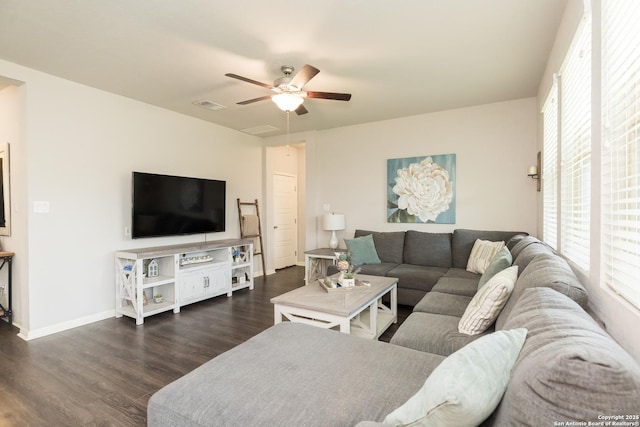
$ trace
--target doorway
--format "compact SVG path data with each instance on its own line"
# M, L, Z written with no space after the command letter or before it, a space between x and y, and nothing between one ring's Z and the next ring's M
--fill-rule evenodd
M297 196L297 176L275 173L273 177L273 233L274 267L276 270L297 264L297 213L298 209Z

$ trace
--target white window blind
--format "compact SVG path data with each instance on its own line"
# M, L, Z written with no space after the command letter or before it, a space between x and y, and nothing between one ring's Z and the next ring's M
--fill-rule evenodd
M553 248L557 250L558 210L558 96L557 92L558 88L557 81L554 77L554 82L542 110L543 118L543 136L542 173L543 209L543 240Z
M561 119L560 146L561 167L560 180L561 193L560 202L560 252L586 273L589 269L590 255L590 214L591 192L591 15L587 14L575 37L560 74L560 115Z
M604 0L602 4L602 68L603 87L602 176L602 269L604 282L632 303L640 308L640 23L640 3L636 0Z

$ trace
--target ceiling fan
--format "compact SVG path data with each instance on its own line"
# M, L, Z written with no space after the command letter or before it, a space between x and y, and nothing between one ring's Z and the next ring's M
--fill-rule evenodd
M310 65L306 64L295 76L291 76L294 70L294 66L284 65L280 68L285 75L277 79L271 85L247 78L236 74L230 73L225 74L226 76L260 86L275 92L273 95L268 95L244 101L238 102L237 105L244 105L268 99L272 99L282 111L294 111L299 115L309 113L303 104L304 98L314 98L345 101L349 101L352 94L327 92L307 91L301 90L320 70Z

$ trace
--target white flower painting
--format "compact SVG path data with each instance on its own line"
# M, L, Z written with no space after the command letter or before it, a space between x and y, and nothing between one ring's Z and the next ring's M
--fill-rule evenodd
M451 224L455 223L455 173L456 161L455 154L427 156L397 159L388 159L387 164L387 221L391 223L438 223Z

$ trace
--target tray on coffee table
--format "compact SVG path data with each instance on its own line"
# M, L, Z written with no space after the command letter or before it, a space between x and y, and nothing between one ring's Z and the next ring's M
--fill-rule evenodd
M318 282L323 289L327 292L331 293L336 292L350 292L359 290L364 289L370 289L370 282L366 281L361 281L355 278L355 285L350 287L346 287L342 286L338 283L337 279L332 279L331 277L323 278L318 279ZM325 282L329 281L334 285L332 286Z

